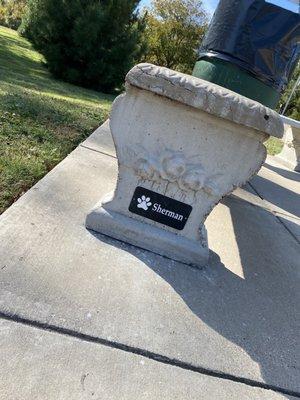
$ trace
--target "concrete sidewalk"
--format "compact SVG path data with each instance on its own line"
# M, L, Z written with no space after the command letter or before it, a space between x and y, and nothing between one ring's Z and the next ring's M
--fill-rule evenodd
M271 157L266 165L245 189L240 189L217 206L207 221L208 234L211 251L210 263L205 269L199 270L85 230L84 223L86 214L106 192L113 189L117 170L114 149L107 124L94 134L0 217L0 272L1 276L0 309L1 371L0 398L7 399L120 399L195 399L286 399L300 398L299 339L300 323L299 175L277 165Z

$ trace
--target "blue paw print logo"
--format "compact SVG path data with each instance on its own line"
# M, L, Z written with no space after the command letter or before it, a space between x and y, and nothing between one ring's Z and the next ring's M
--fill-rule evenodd
M147 211L152 204L150 201L150 198L143 195L144 196L140 196L142 197L137 199L138 203L137 208L140 208L146 211Z

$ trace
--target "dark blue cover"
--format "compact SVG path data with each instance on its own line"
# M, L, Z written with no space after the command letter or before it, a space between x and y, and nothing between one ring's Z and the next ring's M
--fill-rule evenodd
M263 0L221 0L216 10L199 52L199 59L206 57L214 57L228 61L238 66L279 91L285 88L300 57L300 15L272 4L268 3Z

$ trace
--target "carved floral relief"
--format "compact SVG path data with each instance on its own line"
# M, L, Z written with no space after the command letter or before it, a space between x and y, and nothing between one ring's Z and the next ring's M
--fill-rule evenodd
M134 165L134 169L137 175L146 180L150 180L154 182L160 182L162 179L171 183L176 183L182 191L188 191L190 190L196 192L202 190L210 195L217 196L220 194L220 190L213 177L208 177L206 171L200 163L193 163L185 157L182 151L166 150L159 154L148 154L142 147L136 152L140 155ZM219 175L214 178L218 178L222 175Z

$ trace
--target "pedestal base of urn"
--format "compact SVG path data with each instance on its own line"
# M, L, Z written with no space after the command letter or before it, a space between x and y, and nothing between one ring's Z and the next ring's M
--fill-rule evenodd
M263 143L271 133L282 137L283 125L281 119L274 111L239 95L205 81L167 69L147 64L141 64L131 69L126 78L126 92L118 97L114 102L110 118L110 127L116 150L118 161L118 179L114 192L106 197L87 217L86 224L87 228L180 262L201 267L208 264L209 253L204 223L209 214L223 197L242 185L258 171L266 158L266 149Z
M207 265L209 257L209 251L205 239L201 242L188 239L180 235L137 220L113 211L108 210L100 205L89 213L86 219L86 227L89 229L119 240L150 251L168 258L194 266L201 267ZM202 234L206 239L206 231L203 225Z

